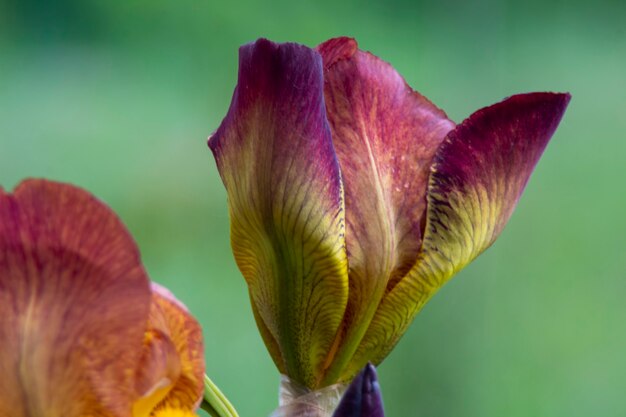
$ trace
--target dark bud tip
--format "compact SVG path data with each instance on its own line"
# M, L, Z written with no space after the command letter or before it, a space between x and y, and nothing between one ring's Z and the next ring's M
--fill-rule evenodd
M354 379L349 386L343 396L337 408L333 414L333 417L384 417L384 413L382 396L374 365L368 364L364 368Z

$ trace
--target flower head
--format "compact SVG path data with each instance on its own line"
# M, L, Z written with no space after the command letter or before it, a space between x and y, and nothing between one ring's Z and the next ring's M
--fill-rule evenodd
M42 180L23 181L11 194L0 190L0 341L0 416L23 417L29 416L68 417L100 416L107 417L140 417L190 415L202 398L204 366L201 329L189 312L164 288L150 282L141 264L138 250L131 236L114 213L88 193L74 186ZM178 415L167 410L180 410Z
M380 363L398 341L422 306L446 281L493 243L509 218L534 167L559 122L570 98L567 94L542 93L520 94L478 111L457 126L424 96L412 90L391 66L371 54L359 50L354 39L337 38L312 49L295 43L277 44L262 39L240 48L239 80L227 115L209 141L228 195L231 221L231 240L235 258L249 288L253 311L261 334L279 370L310 389L350 379L368 362Z

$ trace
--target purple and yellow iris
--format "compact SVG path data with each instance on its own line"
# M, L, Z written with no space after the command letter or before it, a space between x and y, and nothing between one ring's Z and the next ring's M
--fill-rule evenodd
M114 213L86 191L69 185L42 180L26 180L11 193L0 192L0 376L0 416L23 417L191 417L202 397L204 366L201 327L183 305L164 288L150 282L141 263L138 250L131 236Z
M253 311L260 331L278 370L311 389L351 379L368 361L379 364L402 336L418 311L443 284L494 242L512 213L534 167L562 117L570 98L569 94L535 93L516 95L478 111L458 125L422 95L412 90L392 67L371 54L359 50L354 39L334 38L313 49L297 44L276 44L263 39L240 48L239 78L227 116L209 141L228 195L232 246L237 264L247 282Z

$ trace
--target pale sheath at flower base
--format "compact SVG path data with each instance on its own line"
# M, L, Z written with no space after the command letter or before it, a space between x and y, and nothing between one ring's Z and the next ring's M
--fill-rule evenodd
M285 404L274 411L269 417L318 417L323 416L342 417L384 417L384 411L381 391L378 381L376 371L373 365L368 364L352 381L348 386L333 386L310 392L306 392L301 395L284 402Z
M141 264L138 250L130 234L111 210L84 190L70 185L42 180L26 180L10 194L0 190L0 373L0 417L192 417L202 397L204 367L201 328L185 307L164 288L150 282Z
M544 93L519 94L476 112L458 126L422 95L412 90L391 66L367 52L360 51L352 38L332 39L314 49L292 43L278 44L262 39L240 48L239 78L227 116L208 141L228 194L232 247L238 265L248 284L252 307L261 334L279 371L311 390L352 379L367 362L380 363L402 336L418 311L444 283L494 242L509 218L539 158L562 117L570 98L568 94Z

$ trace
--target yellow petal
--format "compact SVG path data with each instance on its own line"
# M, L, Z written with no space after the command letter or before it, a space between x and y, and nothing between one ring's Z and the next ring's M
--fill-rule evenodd
M163 401L170 392L181 375L181 361L177 350L169 335L168 328L161 328L160 323L153 323L155 315L161 321L159 307L153 302L151 312L150 328L146 332L144 340L144 350L137 369L136 384L138 399L133 403L132 417L149 417L154 409Z
M188 410L182 409L169 408L165 408L156 411L153 415L153 417L197 417L197 414Z

